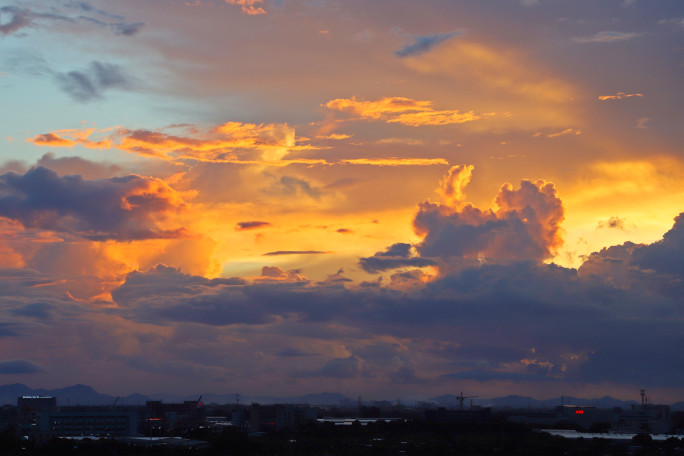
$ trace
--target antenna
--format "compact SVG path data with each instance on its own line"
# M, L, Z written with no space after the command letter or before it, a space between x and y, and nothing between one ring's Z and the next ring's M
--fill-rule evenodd
M643 408L644 407L645 407L647 403L648 400L646 394L646 390L644 389L640 389L641 403Z

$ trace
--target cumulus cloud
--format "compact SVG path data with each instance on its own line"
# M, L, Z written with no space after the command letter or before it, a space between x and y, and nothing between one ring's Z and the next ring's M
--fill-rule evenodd
M402 97L388 97L373 101L364 100L356 96L349 99L334 99L327 102L324 106L330 109L355 115L362 119L383 121L390 123L398 123L410 126L444 125L468 122L481 119L483 115L477 115L472 111L463 113L457 110L437 110L432 107L432 102L415 100Z
M182 228L167 229L163 227L168 214L181 210L185 204L180 195L162 180L134 175L104 179L87 180L78 175L59 176L54 171L39 166L22 175L10 172L0 176L0 215L20 222L25 228L57 231L95 240L113 239L124 240L159 238L173 238L185 235Z
M72 71L65 73L54 72L54 76L59 87L73 99L80 102L88 102L93 100L102 98L105 91L113 89L130 89L134 87L134 79L129 75L118 65L93 61L88 69L77 71Z
M462 31L449 32L449 33L421 36L416 36L413 43L408 44L394 53L399 57L403 57L419 55L427 52L439 44L448 40L454 37L463 35Z
M424 239L416 248L422 257L460 257L473 259L482 258L488 261L503 261L527 259L539 261L550 258L562 243L560 225L564 218L562 203L553 184L541 180L534 182L523 180L517 190L510 184L503 184L494 200L495 209L482 210L464 201L463 190L469 181L472 167L461 166L453 168L442 182L441 192L444 197L444 203L422 202L414 219L414 231Z

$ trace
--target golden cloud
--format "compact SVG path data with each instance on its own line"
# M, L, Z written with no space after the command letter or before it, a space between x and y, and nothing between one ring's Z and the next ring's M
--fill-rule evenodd
M635 97L643 97L644 95L640 93L632 93L628 94L624 92L619 92L614 95L603 95L598 97L598 99L602 101L615 100L621 100L626 98Z
M324 104L327 108L356 115L363 119L378 120L390 123L398 123L409 126L420 126L458 124L481 119L483 115L477 115L472 111L464 113L457 110L435 110L430 101L422 101L401 97L387 97L374 101L368 101L355 97L348 99L335 99Z

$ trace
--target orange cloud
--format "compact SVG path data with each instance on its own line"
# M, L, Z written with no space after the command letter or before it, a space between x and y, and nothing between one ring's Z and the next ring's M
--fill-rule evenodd
M628 94L624 92L619 92L614 95L607 95L599 96L598 99L602 101L613 100L621 100L626 98L635 97L643 97L644 95L640 93L632 93Z
M349 159L344 159L340 161L342 163L356 165L390 166L419 166L442 165L448 165L449 163L446 159L440 158L406 158L388 157L386 158L371 158Z
M39 135L27 139L27 142L42 146L61 147L72 147L79 145L91 149L106 149L111 147L112 143L111 139L107 138L98 141L94 141L88 138L95 132L100 133L110 129L96 131L93 127L85 130L68 129L64 130L57 130L57 131Z
M327 108L359 116L363 119L378 120L390 123L398 123L409 126L445 125L462 123L481 119L482 115L477 115L472 111L464 113L457 110L435 110L430 101L420 101L402 97L386 97L376 101L368 101L355 97L348 99L335 99L324 104Z
M268 14L263 8L259 6L254 6L257 4L263 4L263 0L226 0L226 3L233 5L240 5L243 13L249 15L257 15Z
M556 133L552 133L547 135L548 138L552 138L569 135L579 135L583 132L581 130L572 128L569 128L562 131Z
M88 148L115 148L140 155L168 160L191 160L211 162L231 162L251 164L278 164L291 150L317 149L313 146L297 146L294 129L286 124L255 124L236 122L228 122L202 131L193 126L171 126L167 129L185 128L183 134L172 134L163 130L133 130L118 128L98 130L91 128L80 130L59 130L30 138L26 141L41 146L65 147L82 146ZM310 164L326 162L318 159L297 159L283 164L295 162ZM100 140L90 139L93 134L100 134L108 131L106 136Z

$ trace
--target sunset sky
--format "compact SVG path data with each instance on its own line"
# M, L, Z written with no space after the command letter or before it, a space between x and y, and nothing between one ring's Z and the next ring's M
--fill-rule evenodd
M653 401L684 401L684 171L684 2L678 0L205 0L7 0L0 4L0 384L19 382L38 388L55 388L83 382L104 393L224 393L292 395L330 391L372 399L420 398L463 391L483 398L517 393L542 399L562 395L638 399L638 388L647 388Z

